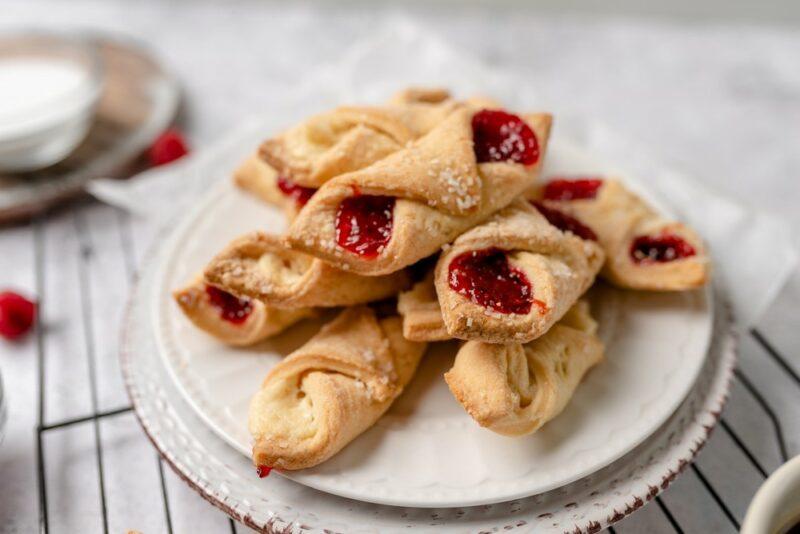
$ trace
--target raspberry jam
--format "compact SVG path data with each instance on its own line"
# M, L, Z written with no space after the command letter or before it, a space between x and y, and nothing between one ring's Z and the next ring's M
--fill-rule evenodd
M533 200L532 203L543 216L547 219L550 224L563 231L569 231L581 238L587 240L597 241L597 236L592 229L582 223L577 219L561 211L545 206L541 203Z
M259 478L263 478L267 477L270 473L272 469L273 468L265 465L259 465L256 470L259 477Z
M316 189L298 185L289 179L283 176L279 176L277 180L277 185L283 194L293 199L298 206L304 206L316 191Z
M499 110L491 110L485 109L476 113L472 119L474 150L478 163L511 161L525 165L533 165L539 160L540 154L539 144L533 129L518 116Z
M225 291L210 285L206 285L206 292L209 298L210 303L219 311L222 319L235 324L242 324L249 316L253 310L250 299L241 299Z
M603 185L603 180L599 179L578 179L572 180L559 178L551 180L545 187L543 197L546 200L567 200L592 199L596 197L599 189Z
M366 258L373 258L382 252L392 236L393 221L394 197L366 195L357 195L343 200L338 209L335 222L337 244L348 251Z
M530 311L533 301L532 286L523 272L511 266L504 251L495 248L464 253L456 257L449 265L449 287L474 302L496 312L508 314L526 314Z
M693 256L697 253L690 244L680 237L672 234L663 234L656 236L639 236L634 239L631 245L630 252L632 258L635 263L663 263Z

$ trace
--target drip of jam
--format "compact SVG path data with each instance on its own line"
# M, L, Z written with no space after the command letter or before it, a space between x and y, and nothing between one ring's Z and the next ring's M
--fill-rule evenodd
M543 216L547 219L550 224L563 231L569 231L581 238L587 240L597 241L597 236L592 229L585 225L577 219L559 210L548 207L537 201L531 202Z
M523 272L511 266L504 251L496 248L490 248L477 251L463 253L452 260L449 266L449 285L451 289L480 305L494 311L507 314L526 314L530 311L533 300L531 284Z
M335 222L337 245L355 254L368 258L373 258L381 253L391 238L393 225L393 213L395 202L395 197L365 195L359 195L343 199L337 212Z
M476 113L472 119L472 125L475 155L478 163L511 161L525 165L533 165L539 160L540 152L539 144L533 129L518 116L499 110L491 110L485 109Z
M630 252L633 261L637 263L663 263L693 256L697 253L694 248L682 238L678 236L670 234L662 234L657 236L639 236L634 239L631 245Z
M273 468L265 465L260 465L258 466L257 467L257 473L259 477L259 478L263 478L267 477L270 473L272 469Z
M229 322L236 324L243 323L253 311L251 301L247 299L241 299L225 291L207 284L205 289L211 303L220 313L221 318Z
M291 198L296 202L298 206L304 206L317 190L312 188L301 186L283 176L279 176L277 180L277 185L283 194Z
M603 184L603 180L599 179L588 179L590 178L572 180L559 178L551 180L545 187L543 197L546 200L570 200L591 199L595 198L599 189Z

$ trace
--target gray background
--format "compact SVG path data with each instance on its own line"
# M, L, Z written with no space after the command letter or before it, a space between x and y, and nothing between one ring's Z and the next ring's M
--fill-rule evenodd
M179 74L185 88L184 125L196 151L251 114L270 110L269 86L295 84L312 70L338 57L345 48L390 16L401 12L454 44L499 67L532 71L538 78L536 90L542 108L596 120L647 146L662 160L742 202L783 217L795 229L800 228L800 185L800 8L796 2L676 2L645 5L632 1L515 3L412 3L404 6L358 3L280 4L260 2L205 2L0 0L0 29L26 27L75 28L118 33L144 42ZM127 405L116 362L117 330L131 277L153 230L111 207L84 201L27 224L0 229L0 284L40 296L46 328L18 345L0 344L0 365L8 391L11 415L0 458L0 532L33 532L39 517L36 474L37 362L45 363L45 425ZM800 452L800 336L796 309L800 302L800 273L796 275L757 327L761 338L746 330L742 335L742 359L726 414L697 462L658 500L615 527L620 532L734 532L763 476L778 467L786 457ZM102 446L107 522L114 533L136 528L146 532L228 532L234 529L223 515L196 496L160 464L129 412L94 423L90 421L45 433L43 445L51 531L58 532L100 532L103 526L95 435ZM94 403L89 388L90 362L95 363L99 391Z

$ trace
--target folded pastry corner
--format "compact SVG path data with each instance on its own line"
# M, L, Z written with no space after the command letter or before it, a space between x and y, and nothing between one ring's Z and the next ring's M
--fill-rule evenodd
M580 300L565 316L544 335L529 343L492 344L478 341L467 341L458 352L453 366L445 375L445 380L454 396L476 422L494 432L510 436L519 436L532 434L563 411L587 371L603 360L603 344L596 335L597 325L589 313L588 303Z
M283 209L290 221L314 193L316 189L303 187L293 183L284 177L279 176L277 172L256 153L247 158L234 172L233 177L234 183L241 189L253 195L266 203L275 205Z
M593 178L567 179L558 178L533 188L526 193L539 207L557 218L570 220L589 230L606 252L606 262L600 275L613 284L623 288L660 291L675 291L691 289L703 286L710 279L711 263L703 241L698 234L686 225L662 217L643 200L629 190L618 180Z
M344 106L315 116L262 143L258 155L293 184L309 188L318 188L335 176L366 167L403 147L426 133L460 105L456 102L435 93L426 94L420 92L399 97L394 102L383 106L363 107Z
M444 324L449 334L460 339L475 339L493 343L528 342L542 335L565 314L591 285L604 260L603 251L596 243L559 230L522 198L493 216L486 222L461 235L440 256L435 272L435 284Z
M447 89L438 87L409 87L394 94L389 101L390 104L401 104L422 103L437 104L448 100L452 97Z
M443 245L504 207L534 183L545 153L552 119L549 114L513 115L502 110L478 109L464 104L451 113L426 135L368 167L333 178L322 186L291 225L286 238L291 246L358 273L371 276L394 272L436 252Z
M401 292L398 296L397 309L402 318L403 334L405 338L414 341L445 341L453 338L445 328L439 303L434 284L434 273L431 269L424 278L416 283L407 291Z
M380 300L393 296L408 286L410 280L406 270L382 276L366 277L339 269L307 254L286 248L282 237L260 232L253 232L235 240L230 244L208 264L204 274L207 282L236 294L259 300L270 306L281 308L346 306Z
M253 459L255 465L292 470L307 468L324 462L373 425L398 397L412 377L427 345L408 341L402 335L399 317L378 318L371 308L360 306L346 309L304 345L275 366L269 373L251 402L249 413L249 428L254 440Z
M279 333L302 319L315 316L316 312L310 308L299 308L288 310L275 309L256 300L238 297L226 291L205 283L199 276L195 281L173 293L174 299L187 318L198 328L227 344L235 346L245 346L252 345Z

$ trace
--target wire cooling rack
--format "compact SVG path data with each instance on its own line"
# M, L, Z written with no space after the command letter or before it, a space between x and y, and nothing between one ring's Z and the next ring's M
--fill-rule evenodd
M94 453L96 464L103 532L108 533L109 527L104 460L104 442L99 421L132 412L133 408L130 404L101 412L98 408L98 385L96 355L93 338L89 329L92 322L92 303L88 297L88 272L86 265L93 252L92 247L85 239L80 239L79 284L82 297L81 307L83 321L91 405L91 412L81 416L48 423L45 412L47 389L45 385L46 367L44 329L38 328L36 334L38 400L37 405L36 443L39 523L39 532L50 533L50 518L48 512L47 466L45 460L44 436L49 432L90 422L94 440ZM44 248L42 227L47 213L34 220L34 239L36 274L36 292L40 309L44 306L47 296L45 290ZM160 486L157 490L161 496L168 534L174 533L171 516L170 503L166 485L163 459L156 453ZM135 278L135 264L130 236L122 233L128 277ZM85 236L85 221L75 210L73 219L78 236ZM121 228L130 230L127 215L120 211L118 215ZM236 524L229 518L230 532L236 534ZM2 389L0 385L0 398L2 398Z

